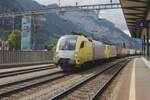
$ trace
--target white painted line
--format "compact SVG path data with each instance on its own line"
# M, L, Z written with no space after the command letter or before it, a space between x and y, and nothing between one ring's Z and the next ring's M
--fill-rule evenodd
M148 67L150 70L150 63L147 59L146 60L143 56L142 59L144 62L147 68Z
M131 79L130 84L130 89L129 100L136 100L135 86L135 68L136 60L138 59L134 59L133 66Z

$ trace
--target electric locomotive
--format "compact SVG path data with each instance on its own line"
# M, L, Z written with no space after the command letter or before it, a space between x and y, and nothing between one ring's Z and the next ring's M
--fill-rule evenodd
M106 45L101 42L93 40L90 39L83 35L64 35L66 36L62 36L58 41L56 49L55 59L57 63L57 65L62 66L60 67L64 70L69 70L75 68L80 68L83 64L87 64L100 59L108 59L108 58L116 56L116 50L114 46Z
M61 66L61 68L65 70L70 69L73 67L76 68L80 67L80 65L86 62L92 61L93 56L92 53L92 41L81 35L67 35L63 36L59 39L57 44L55 57L57 64Z
M79 34L75 34L77 35L65 35L61 37L58 41L56 49L55 60L57 64L58 65L64 70L70 70L82 67L82 65L84 65L92 62L99 61L103 59L104 60L120 56L125 56L130 54L134 55L135 50L133 49L122 48L111 45L107 45L102 43L103 42L92 40L83 35ZM129 51L131 52L128 52Z

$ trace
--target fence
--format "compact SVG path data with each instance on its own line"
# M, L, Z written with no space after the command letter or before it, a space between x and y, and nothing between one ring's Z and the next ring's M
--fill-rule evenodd
M0 64L15 64L30 63L34 63L38 62L36 63L48 62L52 60L53 58L53 53L49 51L0 51Z

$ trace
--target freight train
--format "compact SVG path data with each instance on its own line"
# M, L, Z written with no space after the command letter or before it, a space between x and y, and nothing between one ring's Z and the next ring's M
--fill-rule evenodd
M105 60L117 57L123 57L129 55L141 54L140 50L131 49L123 48L112 45L107 45L102 43L102 42L90 39L83 35L63 35L58 41L56 48L56 52L55 56L56 64L60 66L63 70L69 70L76 69L82 67L82 65L91 63L96 62L101 60Z

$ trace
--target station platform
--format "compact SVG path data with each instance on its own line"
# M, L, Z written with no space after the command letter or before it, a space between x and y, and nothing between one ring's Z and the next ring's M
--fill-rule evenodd
M150 62L146 59L143 57L137 57L139 58L134 58L134 59L130 61L121 73L119 80L116 86L114 87L117 88L114 95L113 100L150 100Z

